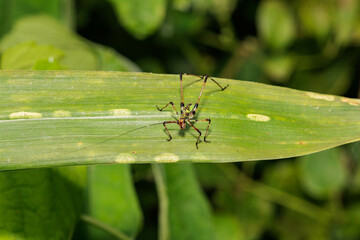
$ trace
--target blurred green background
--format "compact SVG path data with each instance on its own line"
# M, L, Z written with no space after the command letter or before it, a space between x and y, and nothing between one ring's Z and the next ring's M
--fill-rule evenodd
M357 98L360 93L360 1L356 0L194 0L51 0L0 0L0 69L58 69L136 71L163 73L179 73L183 72L252 81L298 89ZM234 239L360 239L360 143L356 143L306 156L290 159L229 164L176 164L157 167L145 165L98 167L91 167L87 187L82 187L87 194L84 212L137 239L158 239L161 235L158 210L164 203L160 183L165 183L169 202L176 203L170 210L168 226L172 233L170 239ZM73 239L116 239L107 234L91 229L83 222L77 225ZM120 206L125 206L132 212L127 219L112 219L112 214L118 211L127 214ZM9 216L0 218L0 237L6 226ZM195 226L188 226L185 221L197 218ZM4 179L18 173L2 173ZM123 196L115 187L124 190ZM108 202L103 199L112 199L116 202ZM110 205L118 203L119 209ZM115 185L106 189L102 186ZM59 236L52 239L66 239ZM95 200L100 194L102 199Z

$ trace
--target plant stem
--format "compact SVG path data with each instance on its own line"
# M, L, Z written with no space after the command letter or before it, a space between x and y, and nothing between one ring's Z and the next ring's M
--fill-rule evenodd
M168 200L166 187L163 170L161 164L152 164L152 167L155 180L156 184L157 194L158 192L159 203L160 207L159 208L159 240L166 240L170 239L169 233L168 218L168 207L169 203Z
M92 217L88 215L81 215L81 220L92 225L97 228L111 235L120 240L133 240L125 234L111 226Z
M280 190L255 181L245 175L245 174L238 170L234 171L234 168L230 168L221 164L217 165L229 178L234 184L239 184L243 190L247 192L269 201L280 205L287 208L305 215L325 224L329 221L331 217L331 213L309 202L290 194Z

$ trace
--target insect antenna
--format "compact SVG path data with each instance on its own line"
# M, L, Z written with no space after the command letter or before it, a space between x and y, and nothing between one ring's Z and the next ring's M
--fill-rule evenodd
M174 115L171 115L171 117L178 121L178 117L177 119Z
M81 148L81 149L76 150L69 153L64 154L60 157L76 153L84 150L89 149L93 147L115 139L132 132L145 128L161 124L163 124L163 122L158 122L156 123L150 124L138 127L125 132L110 138L108 138L104 140L97 142L89 146Z

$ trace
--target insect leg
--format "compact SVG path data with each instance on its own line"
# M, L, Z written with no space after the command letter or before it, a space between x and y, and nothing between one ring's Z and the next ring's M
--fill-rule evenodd
M204 79L206 76L211 79L214 83L218 85L222 91L226 89L229 85L229 84L224 87L221 86L217 81L210 77L206 75L202 75L201 77L201 75L191 74L186 73L182 73L182 75L188 75L198 77L201 79Z
M173 103L174 102L169 102L169 103L164 106L164 107L160 109L156 104L156 106L159 111L161 111L166 108L169 104L171 104L175 111L178 116L178 114L177 109L175 107Z
M190 102L185 108L184 110L185 112L189 109L192 104Z
M224 87L220 87L222 86L212 78L207 75L205 75L200 78L204 79L203 85L198 98L197 101L194 106L191 113L193 117L195 115L197 108L199 104L200 100L201 97L206 84L207 80L210 79L216 83L221 89L221 90L225 90L228 86L227 84L227 86L223 88Z
M202 79L206 76L204 75L199 75L188 73L182 73L182 75L186 75L198 77L201 79Z
M166 140L169 141L172 139L172 136L171 136L169 131L168 130L166 126L166 124L173 123L177 123L177 121L167 121L163 122L163 125L165 129L166 130L169 137L170 138Z
M204 80L203 85L198 98L197 101L194 106L192 110L191 115L194 116L195 114L200 101L200 99L202 95L204 89L208 78L210 78L206 75L204 75L203 78Z
M181 73L180 76L181 93L181 100L180 104L181 110L181 114L183 114L184 110L184 100L183 87L183 83L182 79L183 75L187 75L185 73Z
M195 129L199 134L199 135L196 142L196 147L198 150L198 143L202 133L200 133L202 132L198 129L188 120L189 125Z
M212 81L218 85L222 91L226 89L229 85L229 84L224 87L221 86L218 82L213 79L214 78L209 77Z
M207 119L195 120L192 119L188 121L190 122L205 121L209 122L208 123L208 124L205 135L204 136L204 140L206 143L210 143L211 142L206 140L206 139L208 132L211 121L211 119Z

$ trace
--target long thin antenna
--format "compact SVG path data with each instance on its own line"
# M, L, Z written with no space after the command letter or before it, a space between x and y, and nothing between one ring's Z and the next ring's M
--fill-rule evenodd
M146 125L130 130L123 133L107 139L97 142L91 145L74 151L69 153L67 153L61 156L71 155L69 154L71 154L85 150L91 148L95 146L112 140L120 137L129 133L145 128L160 124L163 124L163 122L157 122L152 124Z

